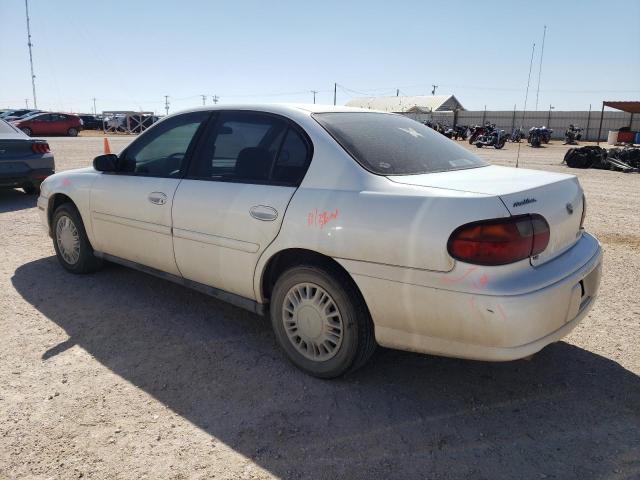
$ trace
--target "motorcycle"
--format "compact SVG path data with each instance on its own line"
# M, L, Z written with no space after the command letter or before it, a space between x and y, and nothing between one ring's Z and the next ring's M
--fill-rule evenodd
M482 125L476 125L469 127L469 132L470 132L468 140L470 144L475 144L476 140L481 136L489 133L491 129L491 126L488 121L484 126Z
M523 130L519 128L514 128L512 131L511 135L509 136L509 140L514 143L520 143L522 139L523 139L525 135Z
M553 130L544 126L540 126L536 127L532 127L538 130L538 133L540 137L541 142L547 144L550 142L552 133L553 133Z
M581 140L582 134L582 129L577 127L571 123L568 128L565 132L565 140L564 144L575 145Z
M484 146L492 146L496 149L502 149L507 141L508 135L506 135L504 130L500 130L496 129L494 125L491 126L491 131L480 136L476 139L475 144L477 148L481 148Z
M534 148L539 148L543 142L543 127L532 127L529 131L528 139L528 143Z
M454 130L453 137L454 140L462 140L466 139L467 135L468 130L469 132L469 127L465 126L457 125Z

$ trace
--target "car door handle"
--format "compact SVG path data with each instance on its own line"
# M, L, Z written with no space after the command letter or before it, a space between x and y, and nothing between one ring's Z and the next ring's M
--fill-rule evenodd
M250 215L254 218L258 220L265 221L272 221L276 219L278 215L277 210L269 206L261 205L252 206L249 211Z
M165 204L167 200L167 196L165 193L161 192L151 192L148 196L148 200L152 203L158 205L163 205Z

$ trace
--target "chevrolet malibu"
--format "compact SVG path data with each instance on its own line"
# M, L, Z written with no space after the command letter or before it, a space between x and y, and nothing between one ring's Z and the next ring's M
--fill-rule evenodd
M504 361L527 357L568 334L588 314L599 288L602 252L598 241L584 230L585 202L581 187L574 175L493 166L417 121L398 115L343 107L303 106L247 106L206 108L172 115L150 128L118 155L96 156L92 167L55 174L42 183L38 207L62 267L77 274L96 271L105 259L171 280L260 314L269 314L277 341L293 364L312 375L329 379L360 367L378 346L477 360Z

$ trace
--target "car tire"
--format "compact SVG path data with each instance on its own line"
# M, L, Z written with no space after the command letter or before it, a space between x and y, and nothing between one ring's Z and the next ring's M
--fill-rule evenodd
M31 183L29 184L24 184L22 187L26 194L31 195L35 195L40 193L40 185L39 183L33 184L35 183Z
M72 127L67 130L68 137L69 136L74 137L78 135L78 129L73 127Z
M20 130L28 136L32 136L32 132L33 133L31 129L27 127L22 128Z
M52 223L53 242L58 260L64 268L70 272L78 274L90 273L99 269L102 265L102 260L94 256L94 252L88 238L80 215L76 207L70 203L64 203L57 208L53 214Z
M270 310L272 325L276 339L290 361L296 366L310 375L320 378L334 378L355 370L365 364L376 348L373 325L368 309L360 293L349 277L343 272L336 268L312 265L301 265L285 271L276 281L271 298Z

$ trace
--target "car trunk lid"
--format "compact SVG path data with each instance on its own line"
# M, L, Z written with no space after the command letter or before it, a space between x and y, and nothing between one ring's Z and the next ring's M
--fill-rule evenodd
M512 215L539 214L545 218L550 227L550 237L548 246L543 252L531 259L531 265L539 265L559 255L576 243L581 234L581 219L584 206L582 190L575 176L556 173L496 166L492 166L446 172L419 175L389 176L392 181L405 184L485 194L498 196Z
M29 156L33 154L32 147L32 140L25 138L0 138L0 161L16 160L20 158Z

